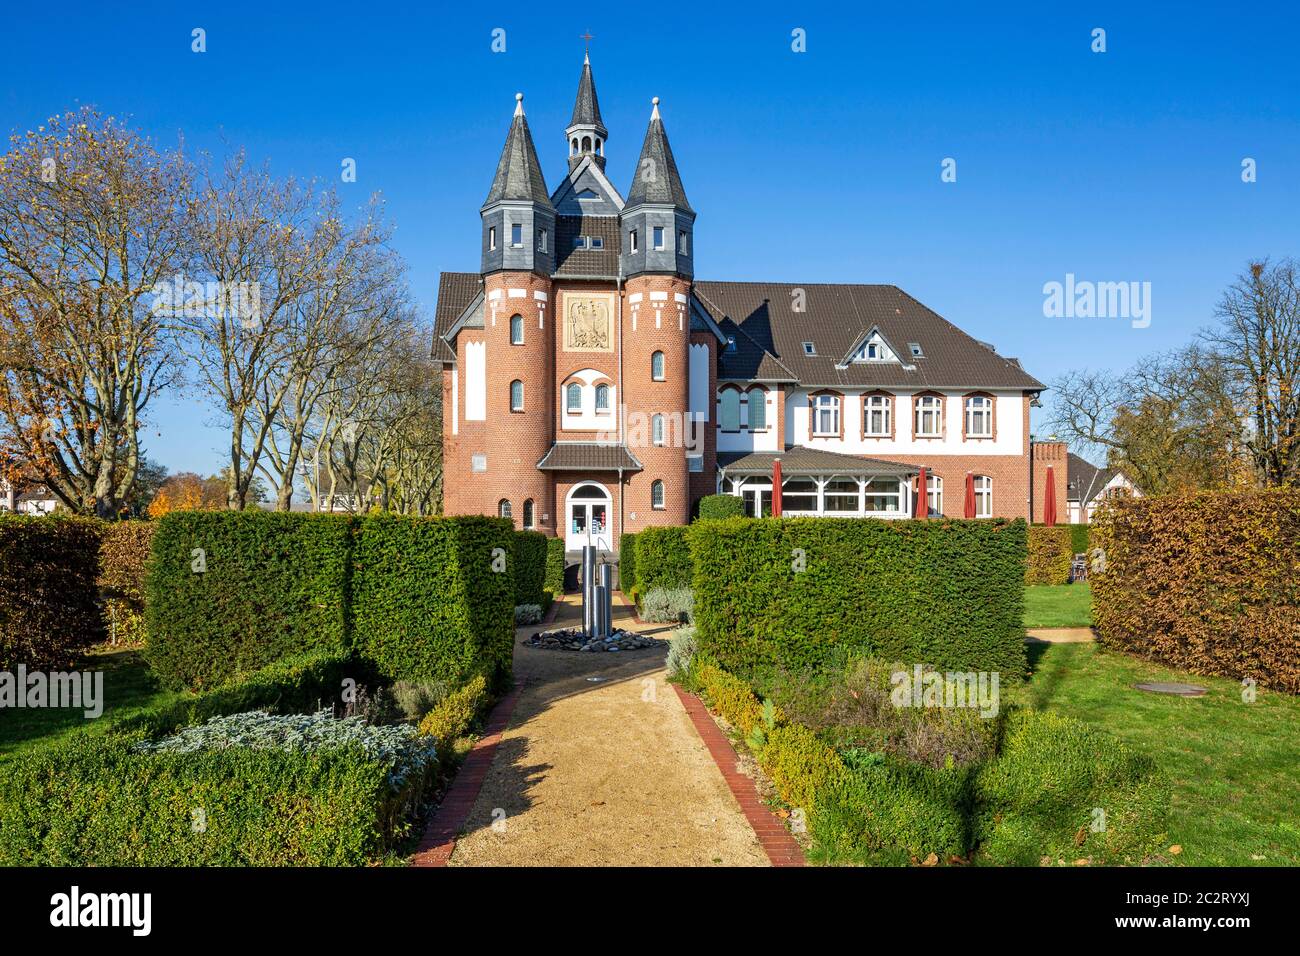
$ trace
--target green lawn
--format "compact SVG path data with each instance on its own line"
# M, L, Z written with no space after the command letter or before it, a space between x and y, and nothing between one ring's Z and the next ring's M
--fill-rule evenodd
M103 684L104 706L103 714L95 720L87 720L82 710L46 708L40 709L5 709L0 712L0 764L7 757L42 740L53 740L71 733L75 729L89 725L103 727L110 716L122 716L163 703L180 695L160 689L139 650L91 651L78 665L78 669L100 670L104 672Z
M1279 865L1300 866L1300 820L1295 799L1300 786L1300 698L1258 689L1255 703L1244 703L1238 682L1177 672L1093 645L1045 644L1028 647L1033 675L1025 691L1033 705L1071 715L1106 730L1154 757L1173 785L1169 843L1181 845L1184 852L1174 859L1185 865L1222 866ZM1210 688L1201 698L1183 698L1136 691L1132 684L1151 680L1195 683Z
M1087 627L1091 625L1091 596L1090 585L1085 581L1066 585L1038 585L1025 587L1025 600L1024 623L1027 628L1073 627Z

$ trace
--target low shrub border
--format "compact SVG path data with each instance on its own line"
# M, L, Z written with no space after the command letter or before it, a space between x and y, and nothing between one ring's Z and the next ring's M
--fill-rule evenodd
M11 670L21 664L32 670L62 669L72 665L83 650L105 639L103 619L98 603L98 553L104 524L92 520L59 516L28 516L4 514L0 516L0 624L0 669Z

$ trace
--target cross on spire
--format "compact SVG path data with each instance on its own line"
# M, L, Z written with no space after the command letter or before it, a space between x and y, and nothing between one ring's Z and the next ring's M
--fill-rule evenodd
M590 34L589 27L586 33L580 35L580 39L583 39L585 43L584 57L589 57L589 50L590 40L594 39L594 36Z

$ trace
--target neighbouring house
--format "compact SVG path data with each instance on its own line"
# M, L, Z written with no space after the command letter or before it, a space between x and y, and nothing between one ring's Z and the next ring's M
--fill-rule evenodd
M547 188L520 95L488 195L481 207L480 271L441 273L432 354L443 366L445 512L509 516L517 526L564 537L569 552L588 544L614 551L622 532L689 522L700 497L718 492L741 496L751 514L771 513L777 458L781 465L780 503L784 514L903 517L914 514L921 493L929 515L965 516L969 479L975 517L1042 517L1049 484L1058 516L1065 516L1066 446L1031 439L1030 410L1045 386L1018 363L968 335L900 289L889 285L709 281L694 276L694 209L689 203L655 98L626 199L606 173L607 140L589 59L582 66L574 112L564 135L568 170L554 191Z
M47 486L38 482L19 482L17 486L0 477L0 510L18 514L45 515L53 513L60 505L60 501Z
M1073 452L1068 455L1067 520L1071 523L1091 523L1096 508L1109 497L1120 495L1130 495L1141 497L1141 492L1117 469L1096 467Z

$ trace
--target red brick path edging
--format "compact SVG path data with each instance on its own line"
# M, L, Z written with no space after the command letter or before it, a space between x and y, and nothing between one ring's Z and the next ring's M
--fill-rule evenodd
M523 684L516 684L510 693L495 706L484 729L483 735L474 745L464 759L450 787L424 833L411 865L419 867L441 867L447 865L455 848L457 837L464 826L479 794L504 730L508 725L520 695Z
M675 683L674 688L700 736L705 744L773 866L778 867L796 867L805 865L805 860L801 849L784 825L760 800L753 780L736 770L737 754L730 742L718 727L702 701L694 695L685 692Z

